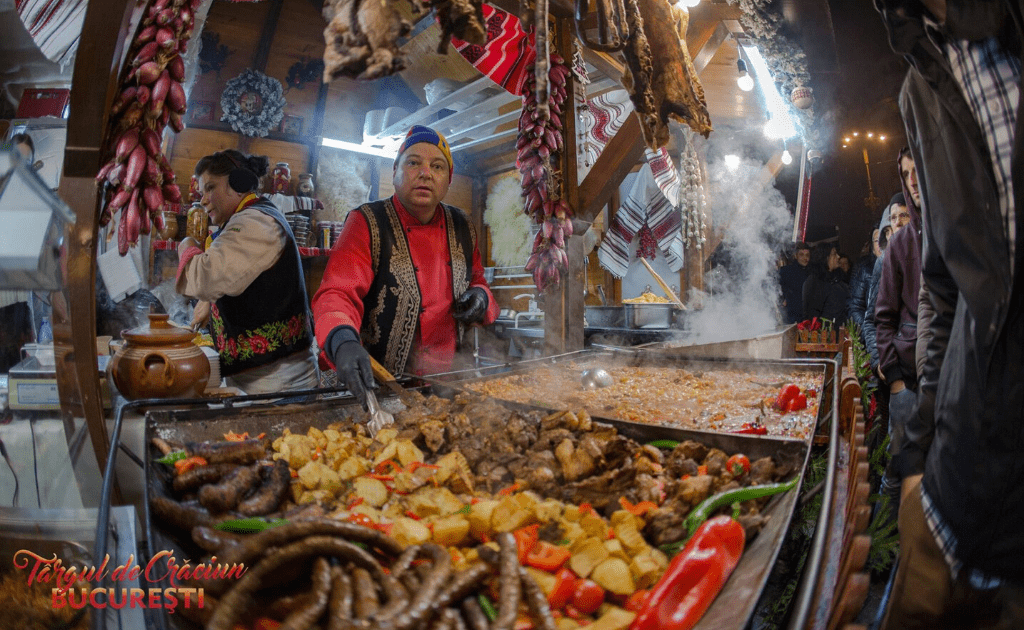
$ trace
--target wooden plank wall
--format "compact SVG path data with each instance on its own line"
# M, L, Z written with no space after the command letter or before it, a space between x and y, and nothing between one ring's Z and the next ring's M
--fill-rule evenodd
M227 148L235 148L249 153L267 155L272 167L277 162L288 162L294 188L299 175L314 169L321 136L359 142L362 137L363 116L351 114L369 110L379 90L377 82L356 82L343 79L334 81L325 88L317 81L289 87L287 75L294 64L320 59L323 53L323 29L326 23L315 4L296 0L276 0L271 2L249 3L214 2L203 29L207 33L217 33L220 46L226 46L229 52L219 70L198 74L189 95L189 110L185 117L187 129L179 135L170 134L167 151L182 191L186 193L195 162L204 155ZM221 122L220 97L228 81L247 68L254 68L280 81L285 91L284 116L300 119L297 133L284 133L280 128L271 130L265 138L249 138L235 132L227 122ZM196 120L195 115L201 103L212 106L212 120ZM277 21L267 24L278 4Z

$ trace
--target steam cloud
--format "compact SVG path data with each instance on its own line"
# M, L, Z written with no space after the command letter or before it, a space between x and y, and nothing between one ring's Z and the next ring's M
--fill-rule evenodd
M691 297L703 304L703 309L691 312L687 321L697 344L746 338L773 331L780 320L779 312L780 292L776 270L776 262L779 251L790 238L792 227L792 214L783 196L773 185L763 163L742 158L739 167L732 171L721 160L708 164L709 182L710 218L715 230L724 230L725 263L715 267L705 277L705 294L691 289Z

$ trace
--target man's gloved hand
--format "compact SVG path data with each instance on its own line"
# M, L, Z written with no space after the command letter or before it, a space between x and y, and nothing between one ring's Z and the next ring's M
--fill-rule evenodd
M488 300L487 293L481 287L471 287L455 301L453 312L453 317L459 321L468 324L482 322L486 313L488 306Z
M368 353L362 346L355 331L349 326L338 326L331 331L325 341L325 351L335 366L339 384L346 386L353 395L360 403L365 405L366 399L366 391L374 387L373 373Z

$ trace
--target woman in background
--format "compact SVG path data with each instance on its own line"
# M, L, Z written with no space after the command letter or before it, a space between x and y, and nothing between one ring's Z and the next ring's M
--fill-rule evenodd
M221 227L207 250L194 238L186 237L178 246L179 260L176 288L183 295L200 299L192 325L201 325L207 317L212 325L214 345L220 355L221 371L229 384L251 394L316 388L318 381L315 356L312 351L311 323L300 256L293 234L283 215L273 204L259 196L260 179L267 171L269 160L264 156L247 156L235 150L224 150L202 158L194 169L202 196L201 203L209 214L211 223Z

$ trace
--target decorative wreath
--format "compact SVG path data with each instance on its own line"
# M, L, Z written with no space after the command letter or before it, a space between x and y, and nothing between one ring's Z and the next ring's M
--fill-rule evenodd
M283 118L283 108L285 104L282 85L279 81L257 70L246 69L238 76L229 80L221 97L221 107L224 113L221 120L228 122L235 131L249 137L265 137L269 130L278 126Z

